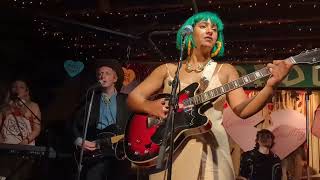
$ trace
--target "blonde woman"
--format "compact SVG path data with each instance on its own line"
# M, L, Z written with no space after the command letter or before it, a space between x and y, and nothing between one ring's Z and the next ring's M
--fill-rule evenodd
M40 109L37 103L33 102L30 97L29 89L26 82L22 80L17 80L12 83L4 104L0 112L0 128L1 135L0 142L8 144L16 144L33 145L35 144L35 140L40 133L41 128L40 121L41 114Z

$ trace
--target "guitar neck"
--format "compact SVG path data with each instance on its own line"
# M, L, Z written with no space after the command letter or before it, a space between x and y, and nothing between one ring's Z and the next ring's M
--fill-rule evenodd
M261 69L241 77L237 79L218 87L198 95L189 98L184 101L184 105L198 105L203 103L220 96L226 93L234 90L244 86L264 77L269 76L271 73L268 67L265 67ZM296 61L291 57L287 59L286 60L293 64L296 64Z

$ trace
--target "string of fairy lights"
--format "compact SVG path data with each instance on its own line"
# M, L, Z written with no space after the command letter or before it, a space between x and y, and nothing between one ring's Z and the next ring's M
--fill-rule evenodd
M229 9L235 8L253 8L261 6L274 7L278 7L285 6L289 8L293 8L301 6L302 4L305 6L311 6L314 8L319 8L320 4L319 2L315 1L306 0L292 1L287 2L281 1L271 1L273 2L267 1L261 1L257 2L253 1L240 1L236 2L228 1L230 2L216 1L210 0L208 1L203 1L201 2L202 6L207 6L205 5L212 6L213 4L214 8L216 8L220 9L225 8L224 5L227 4ZM10 3L10 5L17 8L30 8L42 6L43 7L54 6L60 2L62 1L39 0L12 0L8 2ZM120 12L111 12L105 11L110 15L121 15L127 18L128 17L130 16L127 11L126 13ZM83 16L90 16L90 10L87 11L89 12L83 13ZM140 14L134 13L133 16L137 17ZM144 16L148 16L148 14L141 14ZM190 8L191 11L194 8ZM66 15L68 15L67 12Z
M34 23L35 31L44 39L60 41L63 47L71 51L75 52L74 55L87 60L108 54L112 54L113 51L121 49L125 50L128 45L128 39L124 38L119 38L118 36L88 29L65 28L65 24L57 22L41 17L34 17ZM70 11L57 15L59 17L94 24L100 27L102 26L108 29L116 28L120 33L122 29L121 22L137 22L137 24L151 24L155 22L161 23L171 19L178 14L192 14L194 9L190 7L181 7L175 8L161 9L146 13L143 8L138 9L125 9L121 11L108 11L98 13L93 10ZM302 8L301 6L315 12L319 11L320 7L320 2L310 1L305 0L286 2L277 1L267 2L263 2L245 1L237 3L231 3L227 4L222 1L216 1L210 0L202 3L200 7L204 7L205 10L215 10L222 14L262 8L275 10L277 9L288 9L294 11ZM312 27L312 22L320 22L320 16L317 17L288 19L289 18L261 17L252 21L244 19L230 23L225 24L226 28L233 27L247 29L251 31L258 30L262 28L279 26L280 27L291 26L289 31L293 33L312 33L318 30ZM269 48L266 46L262 46L253 41L230 39L226 39L226 48L225 55L231 58L229 60L238 60L239 56L232 59L234 55L240 52L242 56L249 55L254 55L258 51L257 56L275 54L283 52L294 53L304 50L312 45L296 41L285 46ZM45 7L50 5L49 0L33 1L26 1L13 0L14 7L19 8ZM155 42L159 49L165 51L167 49L174 48L174 38L175 34L168 34L168 38L161 40L156 40ZM155 50L147 45L144 47L133 48L131 53L140 58L150 58L149 51ZM175 55L167 54L159 61L176 58ZM177 23L168 30L175 31L182 25ZM109 20L110 21L119 23L108 24ZM264 39L257 39L260 43ZM128 32L127 26L123 28ZM284 37L283 41L287 40Z
M9 5L14 8L26 9L39 8L46 8L56 3L53 2L50 2L50 0L29 0L31 1L25 0L11 0L13 1L9 1Z

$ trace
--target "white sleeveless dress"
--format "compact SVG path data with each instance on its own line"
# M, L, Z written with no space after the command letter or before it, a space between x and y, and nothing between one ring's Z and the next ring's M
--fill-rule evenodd
M207 110L205 114L212 123L211 131L204 134L194 136L188 141L174 161L172 171L172 179L175 180L235 180L235 175L233 167L227 133L222 125L222 117L223 107L225 100L225 96L221 96L213 103L213 107ZM221 85L217 73L215 73L211 79L207 88L206 91L210 90ZM171 93L171 87L170 83L173 79L168 69L168 76L165 80L163 93ZM162 171L150 175L149 180L165 180L167 171ZM189 85L181 82L181 89L183 89Z
M13 107L11 111L8 112L10 113L4 113L3 116L2 123L0 131L2 138L2 142L0 143L13 144L18 144L32 133L32 129L31 122L34 121L33 116L27 117L25 115L19 108ZM33 141L28 145L33 145L36 143Z

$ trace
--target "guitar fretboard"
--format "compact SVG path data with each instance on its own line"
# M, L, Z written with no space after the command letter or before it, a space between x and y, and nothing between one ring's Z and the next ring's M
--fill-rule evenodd
M184 100L183 103L185 106L201 104L210 100L226 93L244 86L257 80L265 77L271 74L271 73L267 67L265 67L261 69L241 77L240 78L225 84L221 86L208 91L203 93L199 95L194 96ZM292 62L290 63L296 64L295 60L292 58L286 59Z
M199 95L194 96L187 99L183 102L185 106L192 105L197 105L219 96L248 84L253 82L259 79L267 76L271 74L269 70L266 67L259 70L241 77L240 78L225 84L221 86L208 91Z

